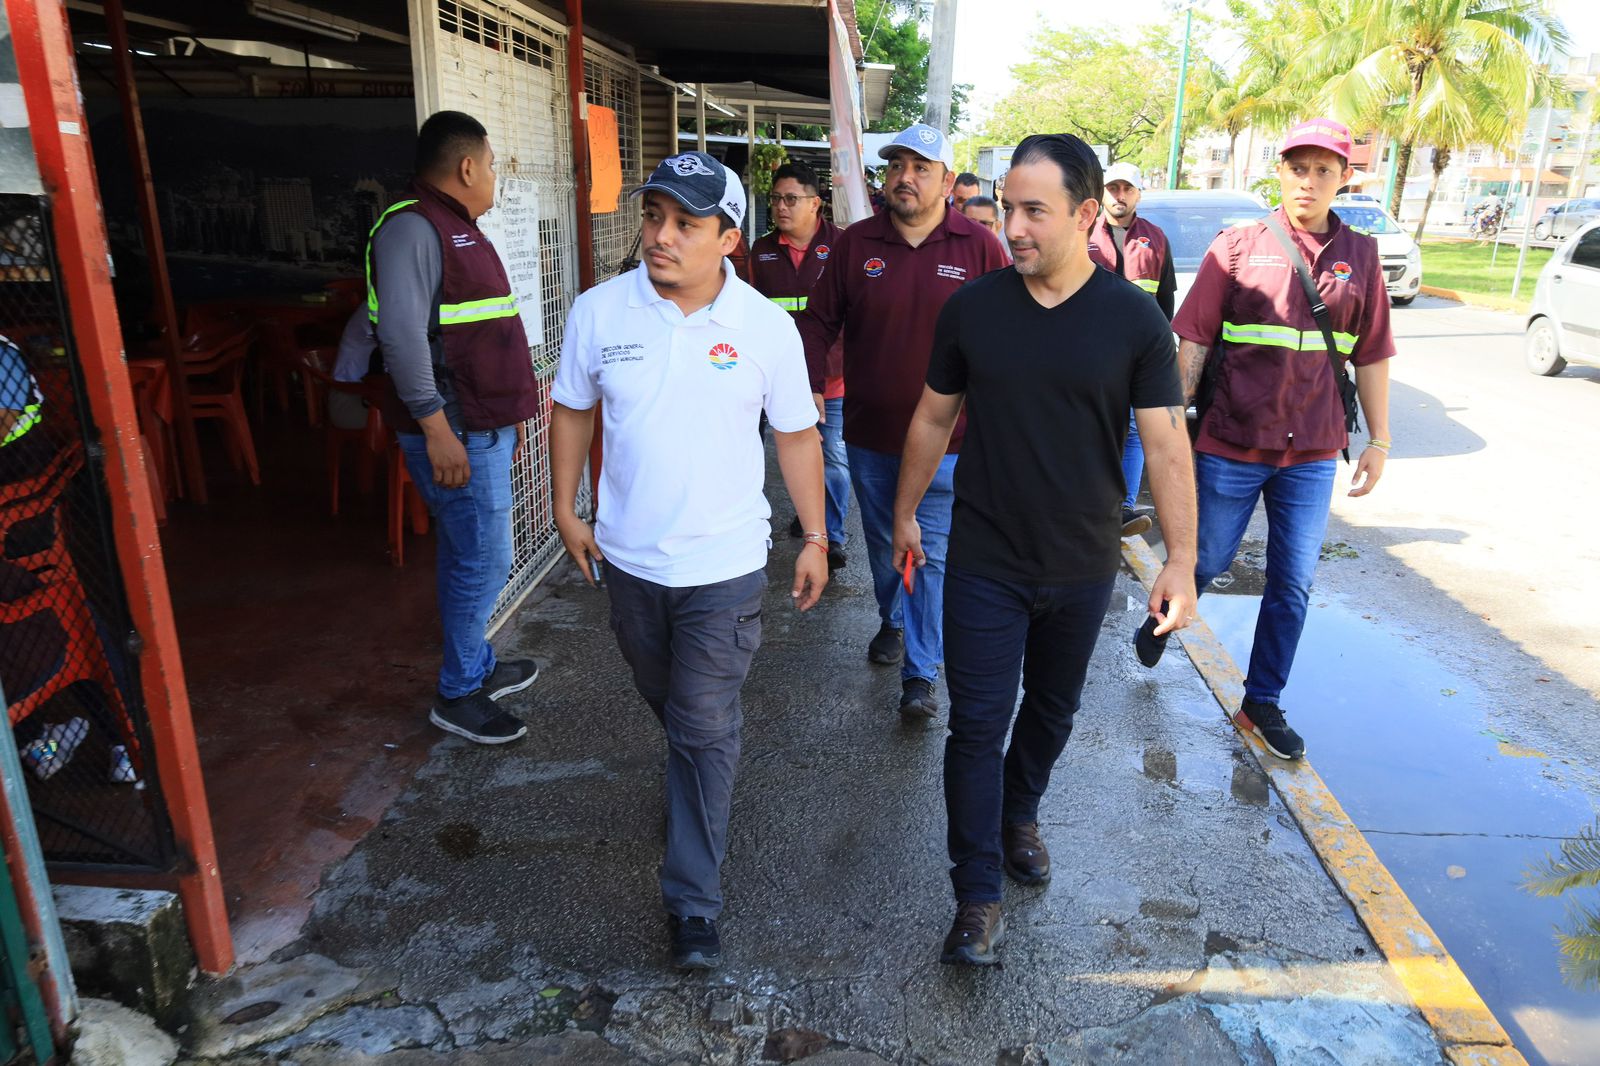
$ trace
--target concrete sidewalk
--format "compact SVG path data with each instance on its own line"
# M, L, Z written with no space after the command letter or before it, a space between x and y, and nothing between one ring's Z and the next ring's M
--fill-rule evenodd
M744 749L725 870L724 967L707 979L669 970L655 872L661 846L664 743L655 719L633 691L608 625L605 599L563 566L500 635L504 654L539 657L544 673L519 708L533 725L528 739L501 750L445 739L388 815L323 886L301 948L353 970L372 994L247 1061L427 1063L524 1062L750 1063L804 1059L821 1063L1422 1063L1442 1061L1439 1046L1175 641L1156 672L1138 667L1127 641L1143 610L1139 586L1122 578L1101 635L1077 728L1041 812L1057 873L1043 890L1007 885L1005 965L986 972L941 967L936 954L953 912L945 869L941 726L907 729L897 718L898 670L869 667L863 649L878 625L863 555L856 550L815 611L799 616L788 604L787 575L798 544L780 536L772 556L764 641L745 691ZM199 1039L197 1056L250 1042ZM789 514L777 491L775 526Z

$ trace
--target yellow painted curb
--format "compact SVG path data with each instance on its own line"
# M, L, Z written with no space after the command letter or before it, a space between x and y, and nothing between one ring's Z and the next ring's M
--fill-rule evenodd
M1254 734L1240 732L1245 744L1272 782L1287 809L1389 963L1396 976L1442 1044L1449 1061L1457 1066L1524 1066L1526 1062L1446 948L1397 883L1307 759L1288 761L1273 757ZM1242 701L1244 679L1229 653L1202 618L1178 634L1189 658L1231 721ZM1123 561L1148 589L1163 565L1145 541L1137 538L1122 541Z
M1448 299L1469 305L1504 311L1527 312L1531 307L1531 296L1526 300L1519 298L1514 300L1510 297L1441 288L1424 284L1419 288L1422 294Z

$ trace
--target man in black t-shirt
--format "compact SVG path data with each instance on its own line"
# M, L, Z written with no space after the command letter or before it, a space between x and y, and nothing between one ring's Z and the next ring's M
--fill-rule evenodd
M1170 556L1150 594L1149 610L1165 633L1188 625L1194 603L1195 489L1182 395L1168 323L1156 304L1134 284L1091 263L1086 243L1100 211L1101 167L1087 144L1069 134L1027 137L1015 152L1005 191L1006 230L1016 267L987 274L951 295L939 318L924 392L907 435L895 507L894 558L924 560L915 512L965 401L968 430L956 473L944 603L945 656L951 705L944 773L956 917L940 956L944 963L991 965L1005 928L1000 909L1002 870L1025 885L1048 881L1051 863L1037 826L1038 804L1069 735L1088 665L1119 567L1123 486L1120 459L1130 406L1145 440L1152 488ZM1024 694L1008 751L1005 746L1021 678Z

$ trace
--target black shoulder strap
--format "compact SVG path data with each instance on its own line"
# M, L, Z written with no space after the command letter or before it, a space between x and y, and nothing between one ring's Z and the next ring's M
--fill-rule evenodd
M1356 426L1354 386L1344 368L1344 360L1336 345L1328 308L1320 293L1300 251L1283 227L1275 214L1269 214L1263 220L1283 248L1297 275L1315 321L1322 335L1342 405L1347 429L1353 430ZM1348 461L1348 448L1344 456Z

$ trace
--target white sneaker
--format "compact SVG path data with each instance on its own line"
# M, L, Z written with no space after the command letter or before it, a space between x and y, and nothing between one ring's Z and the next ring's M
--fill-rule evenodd
M61 770L71 759L79 746L88 734L89 724L85 718L75 717L65 723L46 727L40 738L27 745L21 753L24 763L30 767L39 780L47 780Z

